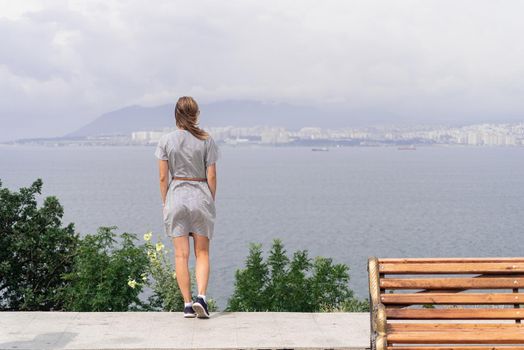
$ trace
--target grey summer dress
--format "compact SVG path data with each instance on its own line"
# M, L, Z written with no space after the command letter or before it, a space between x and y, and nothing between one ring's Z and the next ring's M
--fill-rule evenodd
M216 214L214 201L207 183L202 181L175 180L171 177L206 178L206 168L216 162L219 157L219 150L211 136L205 140L201 140L192 135L189 131L178 129L170 133L163 135L160 139L154 154L158 159L167 160L171 178L168 189L163 213L164 231L170 237L186 236L193 233L207 236L210 240L213 235Z

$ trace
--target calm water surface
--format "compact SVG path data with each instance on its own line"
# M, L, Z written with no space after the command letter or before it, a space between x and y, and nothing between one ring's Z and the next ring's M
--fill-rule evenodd
M250 242L260 242L267 251L273 238L281 238L289 254L298 249L308 249L311 257L318 255L332 257L335 262L349 264L351 268L351 286L360 297L367 297L366 262L368 256L393 257L496 256L522 256L524 251L524 148L426 147L411 151L399 151L395 148L335 148L327 152L312 152L310 148L222 147L222 157L217 164L218 174L217 219L211 254L212 272L208 294L217 299L221 308L225 307L228 296L232 293L235 270L243 266ZM44 182L43 196L56 195L65 208L64 223L74 222L78 231L83 234L95 232L98 226L118 226L120 232L133 232L141 236L150 229L167 244L168 240L163 236L156 160L153 147L64 147L0 146L0 177L4 186L14 190L29 185L39 176Z

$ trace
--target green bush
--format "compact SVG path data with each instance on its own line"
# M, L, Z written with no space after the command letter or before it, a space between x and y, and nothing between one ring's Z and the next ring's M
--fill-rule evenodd
M45 198L41 207L37 206L36 195L41 193L43 183L41 179L37 179L29 188L20 188L19 192L11 192L8 188L3 188L0 180L0 310L60 310L63 306L62 292L67 283L61 278L63 274L71 272L73 267L73 260L79 240L72 223L62 228L61 220L64 211L57 198L52 196Z
M151 241L152 233L148 231L144 236L146 250L149 261L149 275L151 278L147 281L153 292L149 299L149 305L152 310L177 311L182 311L184 307L184 303L183 298L177 284L176 276L173 270L172 265L165 253L164 245L160 242L153 244Z
M349 266L342 264L334 264L330 258L318 257L311 261L306 250L295 252L291 261L288 257L281 241L275 238L266 263L262 256L262 249L260 244L251 244L249 254L246 260L246 268L235 271L235 290L228 302L227 311L278 311L301 312L336 311L369 311L369 302L356 299L348 285L349 281Z
M143 309L145 305L138 299L143 287L143 281L147 279L148 261L145 246L135 246L136 236L128 233L120 234L120 243L115 240L114 227L100 227L95 235L86 235L81 242L75 260L73 271L63 277L68 283L65 292L65 309L71 311L123 311Z
M184 301L177 282L173 264L170 260L167 254L167 250L161 242L152 243L152 233L149 232L144 235L145 245L149 262L149 273L150 279L148 279L147 284L154 293L148 298L150 310L169 311L183 311L184 307ZM211 298L207 298L209 312L217 310L216 302ZM193 271L191 274L191 285L195 285L195 275ZM195 295L192 299L196 299Z
M176 279L173 266L162 243L152 244L150 232L145 235L146 245L136 245L137 238L134 234L125 233L116 238L115 227L100 227L95 235L86 235L82 240L75 232L73 223L62 228L63 208L56 197L46 197L39 208L35 196L41 194L42 180L38 179L28 188L22 188L16 193L0 187L0 310L28 310L111 311L146 310L183 311L183 300ZM268 259L264 261L261 244L252 244L246 262L246 267L235 272L235 291L228 303L227 311L287 311L304 312L327 311L369 311L369 302L356 299L348 286L349 280L348 266L341 264L333 264L332 259L320 257L310 259L306 250L298 251L289 259L280 240L274 240ZM152 291L147 303L140 300L139 296L144 287L150 287ZM217 311L216 302L208 297L209 311ZM196 282L192 273L192 286Z

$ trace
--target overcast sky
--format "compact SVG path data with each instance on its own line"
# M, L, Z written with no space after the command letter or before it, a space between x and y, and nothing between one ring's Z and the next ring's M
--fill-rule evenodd
M32 1L0 0L0 141L17 138L59 136L78 128L105 112L133 104L148 105L173 103L179 95L192 95L203 103L226 99L251 99L309 105L338 104L349 110L383 110L385 114L408 116L421 123L457 120L479 121L490 120L524 119L524 1L441 0L329 1L267 1L128 1ZM351 112L347 123L351 126Z

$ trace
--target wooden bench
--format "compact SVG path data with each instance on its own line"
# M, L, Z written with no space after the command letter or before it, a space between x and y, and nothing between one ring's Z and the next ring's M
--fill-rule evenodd
M524 316L524 308L519 308L524 302L524 293L519 293L519 288L524 289L524 258L441 258L379 259L372 257L368 261L369 286L371 310L371 350L378 350L509 350L524 349L524 324L520 324Z

